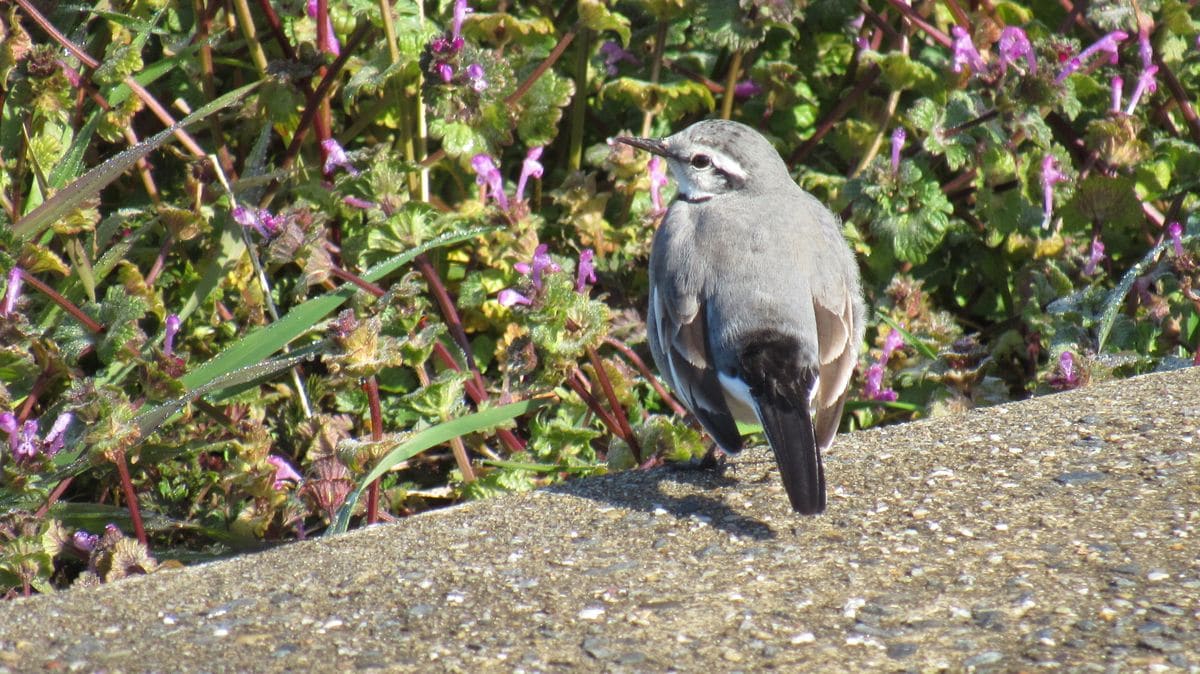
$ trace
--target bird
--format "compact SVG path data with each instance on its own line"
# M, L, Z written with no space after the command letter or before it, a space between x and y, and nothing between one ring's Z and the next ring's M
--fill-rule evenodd
M819 514L826 509L826 487L821 451L833 444L865 331L865 308L857 262L834 213L794 182L782 157L764 136L746 124L727 120L704 120L664 138L617 137L613 140L663 157L678 189L653 237L649 265L649 304L646 321L652 356L661 376L724 454L736 454L744 445L736 421L760 425L772 450L792 509L801 514Z

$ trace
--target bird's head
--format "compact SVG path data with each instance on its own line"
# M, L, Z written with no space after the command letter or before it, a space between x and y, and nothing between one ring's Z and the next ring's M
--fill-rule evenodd
M766 138L748 126L728 120L706 120L692 125L682 131L662 139L617 136L614 140L662 156L666 161L678 185L679 198L691 202L701 202L722 195L740 192L757 192L771 189L776 183L794 185L782 158Z

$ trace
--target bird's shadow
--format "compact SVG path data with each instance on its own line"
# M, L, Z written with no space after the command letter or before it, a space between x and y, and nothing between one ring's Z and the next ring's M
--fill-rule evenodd
M739 484L742 480L728 475L724 472L691 464L670 464L649 469L638 469L562 483L548 487L548 491L586 498L622 508L653 514L662 510L682 521L697 516L705 518L711 527L737 536L760 540L774 539L778 534L769 525L734 509L723 498L699 494L673 495L663 489L663 484L670 482L685 484L704 490L714 490Z

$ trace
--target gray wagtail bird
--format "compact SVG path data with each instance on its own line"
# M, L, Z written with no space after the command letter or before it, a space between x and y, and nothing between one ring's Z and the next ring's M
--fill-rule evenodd
M833 213L793 181L781 156L764 137L744 123L708 119L663 139L619 137L614 140L664 157L677 184L677 193L654 237L650 261L650 302L647 317L650 348L660 373L723 452L736 453L744 446L736 421L761 424L776 459L793 510L807 515L823 512L827 501L820 451L832 445L864 332L864 307L857 264Z

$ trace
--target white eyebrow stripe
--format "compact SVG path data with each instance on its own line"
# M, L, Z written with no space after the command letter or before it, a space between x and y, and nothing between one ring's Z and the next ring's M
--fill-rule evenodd
M747 175L742 167L738 162L728 155L716 150L713 150L708 153L714 164L720 170L741 181L745 181Z

